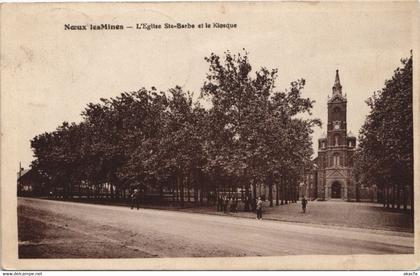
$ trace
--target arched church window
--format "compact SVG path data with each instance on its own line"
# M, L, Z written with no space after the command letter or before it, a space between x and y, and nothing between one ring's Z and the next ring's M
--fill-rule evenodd
M340 159L338 153L335 153L333 156L333 162L334 166L339 166L340 164Z
M323 150L325 147L325 141L322 141L321 143L322 145Z
M339 135L335 135L334 138L335 146L339 146Z

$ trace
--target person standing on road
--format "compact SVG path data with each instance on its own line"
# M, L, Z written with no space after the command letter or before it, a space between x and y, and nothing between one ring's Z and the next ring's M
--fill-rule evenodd
M233 209L234 204L234 200L232 196L229 198L228 206L229 204L229 210L230 212L234 212Z
M258 200L256 204L257 218L258 219L262 219L262 207L263 203L260 196L259 198L258 196Z
M139 208L140 194L140 193L138 189L134 189L133 193L131 195L131 209L135 208L134 207L135 204L138 211Z
M136 191L135 196L136 206L137 210L139 210L140 198L140 190L137 189L137 193Z
M230 210L231 212L236 213L236 209L238 202L239 201L237 201L235 196L234 195L231 199Z
M133 190L130 194L130 208L133 209L135 204L135 190Z
M247 212L249 211L249 199L248 195L246 195L244 201L244 211Z
M308 202L304 196L302 199L302 203L301 201L302 205L302 210L304 214L306 211L306 207Z

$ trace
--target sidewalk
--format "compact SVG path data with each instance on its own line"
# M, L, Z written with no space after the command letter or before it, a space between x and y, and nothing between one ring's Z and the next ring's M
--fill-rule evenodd
M271 207L266 201L263 210L263 219L268 220L272 220L303 223L361 228L380 230L396 231L414 233L414 224L411 215L407 212L391 210L387 210L379 204L371 203L362 203L339 201L309 201L307 208L306 213L302 213L300 202ZM257 217L254 213L240 211L236 213L228 213L218 212L213 208L190 208L180 209L180 211L202 213L218 215L227 215L236 217L253 218Z

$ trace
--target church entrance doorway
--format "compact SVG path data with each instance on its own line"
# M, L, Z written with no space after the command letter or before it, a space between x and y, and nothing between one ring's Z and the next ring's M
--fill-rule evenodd
M333 182L333 183L331 187L331 198L341 198L341 184L337 181Z

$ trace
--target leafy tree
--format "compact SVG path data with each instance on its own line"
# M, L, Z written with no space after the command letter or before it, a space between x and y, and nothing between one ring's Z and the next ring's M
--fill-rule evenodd
M210 65L207 80L202 89L202 95L210 97L213 105L211 112L213 130L210 136L211 141L215 146L211 155L210 166L217 168L223 168L222 176L233 176L240 179L247 193L252 183L254 198L256 197L256 183L266 180L271 188L273 170L280 169L284 176L291 175L297 177L301 163L295 163L297 159L292 155L298 152L301 160L309 160L311 153L311 147L309 136L312 126L320 121L299 119L293 118L300 113L309 112L312 107L313 102L308 99L301 98L301 92L306 81L300 80L292 83L290 89L283 92L274 92L277 70L269 70L263 67L252 76L252 68L248 59L247 53L234 55L227 51L223 59L213 53L205 59ZM297 125L297 121L306 126L294 129Z
M136 187L149 194L158 192L161 200L168 191L181 206L193 197L195 203L203 203L205 194L209 204L216 191L232 192L239 188L248 196L252 193L256 198L256 184L266 182L269 187L269 201L273 206L273 187L276 187L276 202L296 200L297 181L303 167L309 162L312 152L310 135L313 126L319 124L318 120L302 119L302 113L310 113L314 101L300 97L306 81L300 80L292 82L290 88L278 93L275 88L277 70L260 69L253 74L247 53L233 55L228 52L222 58L212 53L206 60L209 64L209 73L201 91L203 97L208 97L213 106L206 109L193 100L192 94L178 86L166 92L158 91L154 88L122 93L115 98L101 99L99 103L89 103L82 113L82 122L78 124L65 122L56 131L36 136L31 143L35 157L33 166L48 183L48 188L65 197L76 195L100 198L104 195L113 198L127 198L127 191ZM279 181L274 174L275 170L283 177Z
M359 142L359 149L357 154L356 171L360 176L362 181L368 185L376 184L383 193L383 200L386 207L400 208L401 202L406 210L409 198L413 207L413 131L412 86L412 56L402 60L402 67L395 69L393 78L385 81L385 86L382 90L377 92L366 101L371 110L360 132Z

